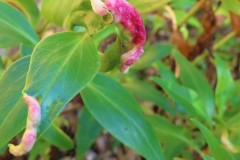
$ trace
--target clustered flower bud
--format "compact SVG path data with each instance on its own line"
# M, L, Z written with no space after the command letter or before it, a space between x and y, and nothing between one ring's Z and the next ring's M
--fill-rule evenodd
M144 45L146 40L146 32L142 19L140 15L134 7L125 0L105 0L106 7L107 7L109 11L113 14L115 21L115 22L119 23L127 30L128 30L132 37L131 44L132 42L133 47L131 50L123 54L121 58L121 69L123 72L127 70L130 66L136 62L144 51L143 48ZM93 5L93 3L104 3L100 0L94 0L96 1L91 1L92 3L93 10L98 10L95 7L98 5Z
M40 106L38 102L35 98L25 94L23 97L24 100L28 107L28 114L25 132L24 133L20 144L16 146L12 144L8 144L10 153L14 155L15 156L20 156L30 151L32 148L36 140L37 134L37 126L41 119L41 110Z

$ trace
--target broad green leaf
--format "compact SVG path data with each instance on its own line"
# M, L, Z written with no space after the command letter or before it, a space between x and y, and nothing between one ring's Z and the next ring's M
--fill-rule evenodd
M6 47L15 46L21 43L25 44L26 46L33 47L36 45L39 39L37 35L26 19L20 11L2 1L0 1L0 47Z
M4 64L1 56L0 59L0 78L4 70Z
M172 1L171 6L175 8L180 8L183 9L181 8L187 9L193 6L195 2L196 4L196 1L194 0L182 0L180 1Z
M100 43L106 38L113 34L117 34L117 27L115 23L114 23L110 25L109 25L105 28L97 33L93 35L92 36L93 39L96 45L102 44Z
M115 42L106 50L104 54L102 53L100 53L100 61L101 59L100 71L105 72L107 72L111 70L115 67L120 64L121 50L121 44L119 39L117 38Z
M80 33L74 32L61 32L48 37L41 41L35 48L32 54L31 59L30 69L29 69L25 87L23 91L32 96L39 98L40 104L41 105L42 119L40 126L40 134L42 134L48 127L52 121L62 110L64 106L94 78L99 68L99 59L97 50L89 36L86 34L84 35Z
M24 45L21 45L20 48L21 51L20 52L22 57L27 56L32 54L33 50L31 47L28 47Z
M29 154L28 159L29 160L34 160L38 159L38 156L42 156L40 157L45 160L49 160L50 159L49 154L49 153L51 150L51 145L47 142L42 139L40 139L36 141L32 149Z
M160 60L165 57L170 53L173 48L173 46L169 44L157 44L150 46L145 52L139 60L134 66L134 68L141 69L148 67L154 63L155 62Z
M42 3L42 10L41 12L43 16L51 22L52 22L60 26L62 26L66 17L69 15L73 7L76 3L76 2L80 0L75 1L65 0L61 0L61 3L58 2L60 1L52 0L43 0Z
M227 65L219 56L215 56L215 60L217 73L217 84L215 94L216 103L218 107L219 111L219 115L222 116L224 113L226 109L227 105L228 102L233 95L234 91L234 82L230 71Z
M210 150L211 154L215 159L216 160L233 160L232 156L223 148L223 146L213 133L205 126L201 123L195 119L192 119L192 121L200 130L206 140Z
M204 155L203 158L203 160L216 160L214 158L206 155Z
M240 9L239 11L240 5L240 1L238 0L222 0L223 5L230 11L231 11L239 15L240 15Z
M62 150L66 151L72 149L74 147L74 143L72 139L65 133L59 128L55 125L50 125L50 126L42 136L44 140L45 140L50 143L50 144L55 146Z
M76 146L77 159L84 159L86 151L89 149L97 137L103 129L101 126L88 111L87 108L83 108L83 109L80 114L80 116L78 122L78 126L76 134L77 148Z
M124 83L124 86L132 92L135 96L140 98L140 99L152 102L157 105L157 106L162 108L171 113L174 113L173 109L172 109L170 104L168 100L166 98L160 91L155 88L150 84L146 82L136 81L132 81L130 82Z
M238 81L237 79L234 83L235 93L234 91L232 98L231 96L231 101L232 105L236 108L239 108L240 104L240 78Z
M130 2L140 13L144 13L151 12L155 10L159 10L168 3L172 1L170 0L160 0L162 1L156 0L152 0L142 1L130 0Z
M186 144L195 149L195 147L197 151L198 150L196 145L188 136L183 129L177 126L176 126L170 122L165 118L157 115L151 115L147 117L147 118L152 126L153 126L157 134L159 139L162 141L170 141L168 142L175 141L181 141L181 142Z
M5 138L1 138L0 144L0 148L4 146L11 139L22 130L24 129L26 121L27 113L27 108L24 103L22 99L22 92L21 92L25 84L25 81L27 72L29 65L30 57L26 56L13 64L12 66L7 69L1 77L0 80L0 93L5 93L0 95L0 137L4 137Z
M192 116L200 118L204 120L208 120L208 116L206 115L205 110L201 107L200 99L199 95L194 91L191 89L184 86L182 86L177 83L155 77L152 79L166 91L174 101L180 104L184 107L185 111Z
M36 2L33 0L3 0L5 1L12 5L17 7L21 11L22 11L27 18L30 22L32 26L36 27L39 21L39 12Z
M225 122L226 122L226 125L225 125L228 129L232 128L236 128L238 131L238 129L240 125L240 112L235 112L235 114L229 116L231 117L227 118Z
M165 65L164 63L160 62L158 64L157 62L154 66L159 72L159 73L162 79L163 78L164 80L171 81L177 83L178 83L178 81L174 74L172 70Z
M196 152L200 152L200 150L198 147L190 137L189 133L187 133L185 129L178 127L180 126L176 126L163 117L156 115L151 115L147 117L148 120L153 127L158 137L161 142L165 143L165 152L168 150L176 150L171 146L176 146L180 145L181 148L182 149L178 151L180 152L183 150L184 146L188 146L193 148ZM172 156L171 158L168 159L172 159Z
M145 119L145 117L141 109L132 95L117 82L106 76L102 74L98 74L95 78L81 93L84 102L86 106L90 112L99 123L114 136L122 142L128 146L132 148L137 152L145 157L149 160L160 160L164 159L160 146L152 128Z
M214 113L214 104L215 106L213 90L208 82L205 78L203 74L198 70L186 59L176 50L175 51L173 54L174 58L176 59L177 63L180 68L180 78L183 84L184 85L194 90L199 96L201 103L201 110L204 110L204 112L208 118L206 119L211 119Z
M7 145L6 145L0 148L0 155L4 154L5 153L7 149Z

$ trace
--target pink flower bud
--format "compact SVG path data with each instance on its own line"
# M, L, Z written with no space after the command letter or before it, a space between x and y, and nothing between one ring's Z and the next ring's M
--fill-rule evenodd
M41 110L40 106L38 102L35 98L25 94L23 97L24 100L28 107L28 114L26 128L24 133L20 144L16 146L12 144L8 144L10 153L14 155L15 156L20 156L30 151L32 148L36 140L37 134L37 126L41 119Z
M100 0L90 0L91 2L92 8L95 13L102 16L107 14L108 12L106 5Z
M132 37L131 43L134 45L133 49L122 55L122 63L121 70L125 72L128 68L128 67L135 63L139 58L143 52L143 46L146 40L146 31L142 20L140 15L134 7L129 4L126 0L105 0L106 5L113 15L114 15L115 21L120 23L123 27L129 31Z

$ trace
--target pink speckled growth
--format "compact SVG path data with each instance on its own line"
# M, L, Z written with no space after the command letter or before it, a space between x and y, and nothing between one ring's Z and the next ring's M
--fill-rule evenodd
M123 27L129 31L132 37L131 41L134 46L134 48L122 55L122 63L121 70L125 72L128 68L130 66L136 62L144 51L143 50L143 46L146 40L146 31L142 20L140 15L134 7L130 5L127 1L123 0L105 0L106 5L113 15L114 15L115 21L120 23Z
M23 98L29 109L28 113L28 117L32 122L36 122L40 121L41 114L41 110L40 106L38 102L35 98L30 96L26 94L25 94Z
M139 46L145 45L144 44L146 40L146 33L144 25L140 15L134 7L130 5L127 1L123 0L105 0L106 5L115 17L115 20L121 24L122 24L124 28L125 28L131 33L132 37L132 43Z
M23 145L27 148L25 149L29 151L30 149L31 151L31 149L33 146L36 140L36 133L34 129L33 130L26 132L23 137L22 140Z
M22 140L20 144L16 146L12 144L8 144L10 153L16 156L20 156L30 151L32 148L36 140L37 134L37 124L40 122L41 118L41 110L40 106L38 102L35 98L25 94L23 97L24 100L28 107L28 114L26 128L22 138Z
M139 48L134 48L126 53L122 55L121 60L122 60L122 64L121 69L123 72L126 71L127 71L128 67L135 63L140 57L143 52L144 52L143 47L137 47Z

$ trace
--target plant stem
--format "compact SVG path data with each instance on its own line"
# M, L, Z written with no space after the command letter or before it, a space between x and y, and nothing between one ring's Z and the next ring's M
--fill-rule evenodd
M209 54L208 50L204 50L204 52L193 60L192 62L195 66L197 64L207 57Z
M232 38L236 35L236 32L232 31L229 33L221 39L215 44L214 43L213 50L214 51L218 50L221 46ZM193 60L193 64L195 64L195 65L202 61L204 59L209 55L209 53L206 49L201 55L197 57Z
M193 6L188 12L186 16L179 22L178 27L179 28L185 23L186 23L188 19L198 11L201 6L205 1L206 0L201 0Z
M220 40L213 46L213 50L215 51L216 50L220 47L225 43L236 35L236 32L234 31L232 31L229 33Z

